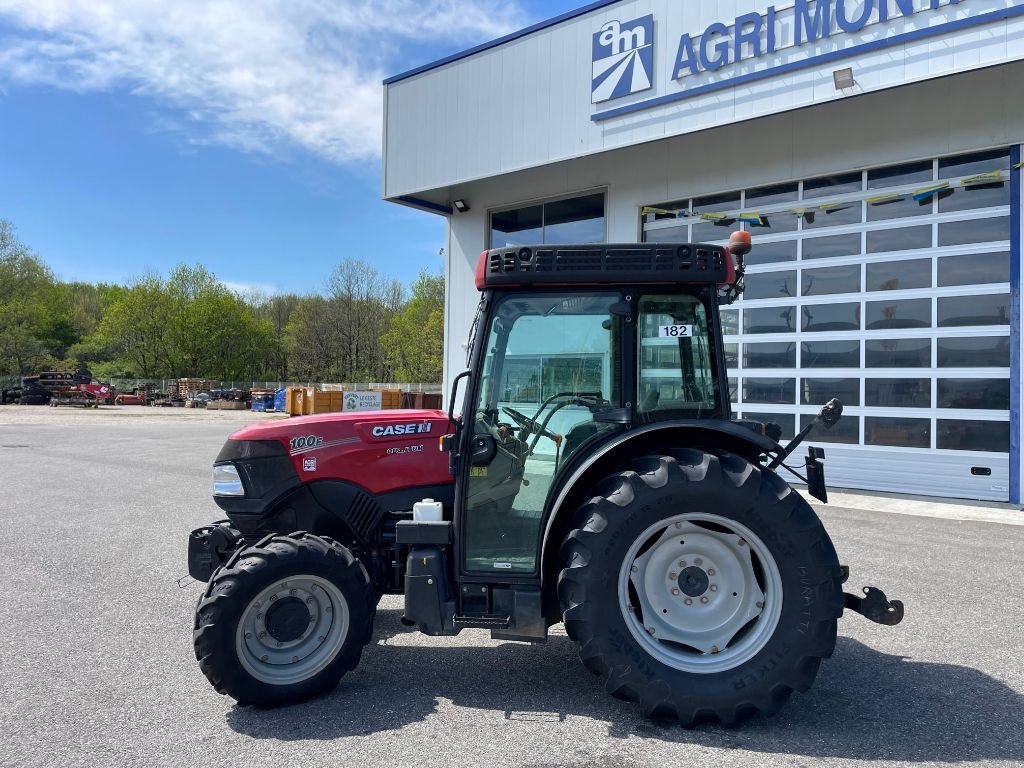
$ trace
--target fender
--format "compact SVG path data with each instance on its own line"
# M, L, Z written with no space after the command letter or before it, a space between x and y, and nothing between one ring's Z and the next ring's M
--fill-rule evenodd
M541 545L541 586L546 595L554 595L554 586L551 582L552 576L558 576L558 563L554 562L561 544L562 529L575 507L563 511L563 505L577 496L580 488L589 487L614 470L608 464L617 464L616 456L624 447L627 455L639 455L645 451L674 446L721 448L733 451L757 465L759 455L780 449L775 441L736 422L723 420L678 419L669 421L661 421L621 433L616 433L587 454L560 481L549 498L554 500L546 507L544 533ZM559 536L558 540L549 546L552 535ZM639 448L638 443L648 448Z

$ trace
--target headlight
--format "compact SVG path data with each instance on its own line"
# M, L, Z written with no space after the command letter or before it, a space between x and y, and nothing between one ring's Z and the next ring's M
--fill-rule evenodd
M213 494L216 496L245 496L245 490L237 470L233 464L218 464L213 466Z

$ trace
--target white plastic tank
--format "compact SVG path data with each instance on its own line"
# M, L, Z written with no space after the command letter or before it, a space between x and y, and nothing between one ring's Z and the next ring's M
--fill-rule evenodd
M442 521L443 517L443 504L428 498L413 504L413 520L419 522L433 522Z

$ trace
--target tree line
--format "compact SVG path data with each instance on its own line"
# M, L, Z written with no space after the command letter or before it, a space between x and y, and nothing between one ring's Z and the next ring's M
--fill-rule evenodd
M203 266L177 265L166 277L149 273L127 284L62 282L36 253L19 240L11 223L0 218L0 376L24 376L44 370L67 370L87 366L98 380L197 377L226 381L257 380L330 382L393 381L433 383L442 380L444 276L422 272L410 287L383 275L364 260L344 259L332 270L319 293L269 295L231 291Z

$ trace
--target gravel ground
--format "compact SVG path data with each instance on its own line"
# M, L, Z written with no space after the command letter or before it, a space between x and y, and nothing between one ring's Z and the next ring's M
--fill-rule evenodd
M1024 527L830 506L820 510L844 561L852 566L851 585L876 584L907 604L907 619L897 628L878 627L853 614L842 620L836 655L824 664L813 691L795 697L780 715L730 730L707 726L690 732L640 719L630 706L610 698L578 661L574 647L558 626L545 646L492 641L485 631L466 631L457 638L436 639L401 631L401 598L385 598L361 665L325 699L277 711L240 709L213 691L197 669L191 646L192 611L200 586L180 589L174 581L185 573L186 533L219 516L208 494L209 465L226 436L254 414L134 408L91 411L5 406L0 408L0 574L0 672L4 693L0 709L0 766L192 766L206 764L296 766L636 766L893 765L963 763L1019 766L1024 759L1024 635L1020 587Z

